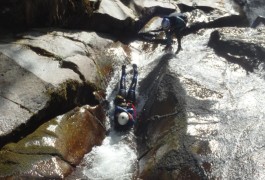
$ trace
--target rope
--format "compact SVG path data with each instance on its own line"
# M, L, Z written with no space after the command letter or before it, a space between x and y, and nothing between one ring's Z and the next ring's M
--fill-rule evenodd
M155 115L148 119L147 121L155 121L161 119L166 118L177 115L182 111L177 111L169 114L161 115Z

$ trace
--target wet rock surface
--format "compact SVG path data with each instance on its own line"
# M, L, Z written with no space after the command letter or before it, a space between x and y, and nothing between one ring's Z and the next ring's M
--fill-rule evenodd
M52 123L52 118L65 113L78 106L89 104L93 106L100 103L93 93L96 90L103 90L106 86L106 81L112 70L111 62L108 58L108 53L103 53L101 49L108 46L112 40L106 39L99 36L95 33L91 33L79 31L75 33L63 31L50 31L46 29L40 29L16 35L14 38L8 34L4 36L0 44L1 59L0 64L1 73L0 82L1 86L0 95L1 128L0 143L1 148L11 142L19 142L23 141L25 137L35 132L38 127L46 122ZM59 153L68 153L62 149L67 149L71 144L76 147L72 149L72 153L77 152L69 159L62 159L58 157L52 157L60 150L47 151L45 155L37 155L33 157L35 164L26 161L30 159L24 156L19 159L12 160L12 156L9 151L3 150L4 162L3 171L1 171L1 177L5 177L19 173L18 177L36 177L53 177L57 178L61 177L60 172L64 177L73 170L73 164L77 164L82 158L95 144L99 144L103 137L95 141L92 139L86 139L77 145L73 143L83 138L88 138L104 131L103 129L95 131L84 126L88 132L84 134L80 131L76 131L75 137L68 137L69 142L61 145L61 149ZM15 161L13 164L17 164L14 168L19 169L19 172L9 171L12 167L6 168L6 162ZM97 117L100 121L105 119L104 112L95 113L88 118ZM25 148L22 154L28 154L31 158L33 153L39 154L35 151L31 152L30 148ZM16 145L12 147L12 152L20 153L21 146ZM46 151L45 145L40 143L38 149ZM67 129L59 133L65 134L75 130ZM59 164L61 169L55 169L50 175L49 172ZM40 140L43 136L42 142L45 143L45 133L40 135ZM66 136L62 136L60 140L67 140ZM42 176L41 169L46 170ZM90 147L82 144L88 143ZM73 162L69 163L73 158Z
M209 42L209 46L213 48L217 54L227 59L229 62L238 64L243 67L247 71L252 72L255 70L264 69L264 61L265 53L264 44L265 40L263 36L265 30L264 28L256 29L246 29L233 28L229 29L219 30L212 32Z
M81 160L85 154L91 150L93 146L100 144L105 135L105 127L103 126L105 119L105 114L101 106L91 107L87 105L82 107L74 109L63 115L58 116L55 118L42 125L33 133L16 143L11 143L4 146L0 152L0 173L1 177L10 177L14 178L18 177L27 178L39 178L43 177L48 178L65 178Z
M74 34L65 32L46 32L31 32L20 35L20 39L12 39L8 36L0 43L1 61L1 89L0 93L1 101L1 141L1 147L13 136L20 137L23 133L18 134L25 128L24 124L31 124L36 128L38 125L52 117L65 112L78 105L83 105L87 103L94 105L98 103L93 94L93 90L102 89L106 86L105 79L111 71L111 61L108 60L106 54L100 53L98 47L106 47L111 41L105 40L94 33L88 33L82 32ZM34 131L33 127L27 129ZM58 109L54 110L55 106Z
M127 43L136 39L146 41L138 32L155 15L157 19L176 10L187 14L189 19L188 27L184 32L183 52L176 56L169 54L158 58L158 63L150 74L140 84L140 91L149 97L141 113L141 121L136 130L139 140L139 177L146 179L179 179L238 178L242 174L249 178L260 177L240 162L253 158L252 169L256 169L259 174L261 161L255 157L264 155L260 150L263 146L258 142L262 140L251 142L245 134L259 131L252 121L263 117L264 111L258 107L259 101L250 97L259 96L262 91L255 83L260 82L255 71L263 71L264 55L264 28L248 29L251 19L248 13L249 2L240 6L244 14L231 11L231 5L220 1L193 1L185 0L172 3L159 1L95 1L48 1L36 2L30 1L20 2L13 0L8 2L1 2L0 12L3 25L15 32L33 27L58 27L78 30L73 31L58 29L36 29L18 34L8 34L9 30L0 30L9 35L1 34L0 51L0 81L1 85L0 101L1 125L1 152L1 177L27 178L32 177L64 178L70 173L92 146L101 142L105 130L100 122L105 118L103 112L93 113L76 109L65 115L67 123L59 125L56 119L49 120L74 108L86 104L95 105L99 103L93 95L93 91L106 88L108 76L114 66L128 60L130 55L130 47L121 43L112 44L117 39ZM142 52L162 50L159 44L165 41L160 39L149 45L144 43ZM114 54L109 57L107 51L112 43L111 50L126 49L126 56ZM47 129L55 126L59 129L57 134ZM247 120L247 128L236 121ZM102 34L80 31L80 29L106 33ZM207 129L201 127L206 124L212 124ZM92 119L88 126L84 119ZM232 132L227 139L225 132ZM226 148L219 150L216 144ZM229 167L221 162L229 161ZM121 57L126 60L114 62ZM241 81L248 87L241 87ZM238 134L234 129L242 129ZM50 142L56 145L46 145ZM96 140L97 134L101 138ZM107 8L110 3L112 8ZM49 12L47 7L52 7Z
M0 135L2 136L9 133L21 124L26 122L29 118L39 111L39 110L44 108L49 98L46 94L42 93L49 87L49 84L41 80L36 76L20 66L16 63L10 58L3 54L1 54L0 59L1 59L0 64L1 64L0 68L1 74L0 78L1 88L0 92L1 104L0 112L1 116L1 131Z
M174 56L164 55L159 59L160 61L144 80L140 84L140 92L146 95L148 100L147 100L141 114L139 125L136 130L136 133L139 139L138 141L139 147L138 151L139 155L139 177L143 179L194 179L206 179L206 175L198 163L195 157L197 152L187 145L192 140L186 136L187 128L186 100L185 99L186 93L179 81L168 69L168 61Z
M230 104L222 104L225 99L235 100L234 98L230 99L226 91L231 92L236 89L224 90L235 82L239 82L241 78L251 79L247 72L257 73L257 82L264 69L263 50L264 39L262 36L263 28L254 29L250 29L248 20L241 15L227 13L218 9L207 7L199 6L193 6L183 5L179 6L182 11L187 11L191 20L190 25L186 31L187 35L184 39L186 46L185 50L176 56L167 57L165 56L160 57L163 62L153 69L158 75L150 73L140 84L139 92L146 92L149 96L144 107L137 132L145 132L139 135L139 176L145 179L198 179L242 177L248 177L255 176L255 173L250 173L247 167L252 168L252 165L235 165L238 157L241 152L238 148L245 147L245 143L239 144L234 149L232 140L237 139L233 129L239 125L236 120L225 125L229 120L225 121L233 110L235 114L241 114L242 119L248 119L251 114L245 116L241 109L251 109L248 105L244 105L241 98L238 99L240 107L234 107L230 113ZM182 135L177 135L171 131L173 117L178 115L170 113L166 117L159 113L166 109L170 111L171 104L174 107L179 105L172 103L174 95L169 92L160 93L154 88L150 88L150 86L160 86L156 84L162 83L165 90L171 84L179 84L182 90L178 89L174 94L182 95L184 112L187 113L183 121L186 125L179 128L173 128ZM170 69L176 73L173 77L179 82L163 83L156 79L167 73L165 69L156 67L163 67L169 58ZM166 105L155 99L164 98L166 93L171 97ZM220 132L223 128L232 130L232 139L225 136L225 132ZM226 150L217 150L220 144L224 145L228 141L231 143ZM243 132L238 139L248 139L248 134L240 124ZM221 163L224 158L236 166L232 167ZM219 156L224 153L229 156L229 152L234 154L233 158ZM198 44L197 48L193 48L190 44ZM248 159L256 155L247 154ZM170 121L163 125L163 119ZM152 21L150 26L155 25L156 21ZM149 49L158 49L155 45ZM253 88L256 89L257 84L253 83ZM259 115L253 115L257 121ZM256 110L264 115L264 111ZM209 47L213 48L214 52L208 49ZM234 169L239 172L231 173ZM256 131L254 126L251 131ZM176 121L177 125L182 121ZM177 144L174 146L171 140ZM249 136L256 136L250 133ZM204 17L204 21L199 21ZM150 78L151 74L155 78ZM163 137L168 140L163 141ZM179 140L174 140L175 136ZM150 25L144 28L148 29ZM218 74L217 71L223 71ZM218 106L224 106L219 109ZM223 64L227 63L228 67ZM224 112L220 112L221 108ZM214 16L219 13L219 16ZM237 76L239 79L235 80ZM240 87L244 89L247 87ZM168 132L163 131L167 129Z

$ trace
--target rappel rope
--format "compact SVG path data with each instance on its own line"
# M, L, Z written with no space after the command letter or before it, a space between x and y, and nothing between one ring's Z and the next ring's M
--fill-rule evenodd
M169 114L161 115L155 115L148 119L146 120L149 121L154 121L163 119L173 116L177 115L182 111L177 111Z

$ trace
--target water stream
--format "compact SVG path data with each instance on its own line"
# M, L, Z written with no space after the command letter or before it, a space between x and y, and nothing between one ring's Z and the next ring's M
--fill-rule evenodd
M105 179L122 180L131 179L135 178L137 170L137 162L136 141L135 136L133 130L127 133L120 133L113 130L111 124L111 119L113 115L114 110L114 106L113 101L115 97L118 92L118 84L120 79L121 67L121 63L114 68L118 70L114 72L113 76L110 81L106 90L106 98L110 103L110 107L108 113L109 117L106 126L109 131L101 146L97 146L93 148L91 152L85 155L84 160L74 173L69 179L86 179L95 180L99 179L101 180ZM144 75L142 72L142 67L140 63L143 57L138 53L140 53L138 48L134 48L134 50L132 53L132 60L131 64L137 64L139 73L138 83ZM127 73L127 88L131 80L132 74L132 66L128 64L126 69ZM114 53L119 57L123 58L119 53L123 54L121 49L116 49ZM141 101L138 102L137 110L139 113L141 106ZM125 59L120 59L120 62L124 60ZM138 95L138 88L136 94ZM140 98L138 96L137 102Z
M203 101L211 102L207 104L200 104L187 100L188 123L187 136L193 136L199 140L204 140L209 142L210 149L211 153L200 157L202 161L207 161L211 163L211 173L209 177L225 179L257 179L261 180L265 178L265 121L264 123L265 111L263 103L265 100L265 88L263 74L262 70L247 74L245 70L238 65L232 64L222 58L217 56L207 45L211 30L203 30L199 34L186 36L183 40L183 50L175 57L169 61L169 70L178 77L183 85L187 92L187 96L192 96ZM132 130L129 134L119 134L111 130L110 134L106 137L101 146L94 147L92 151L86 155L83 162L78 171L80 176L86 179L133 179L137 170L137 156L135 138ZM157 58L163 54L162 47L158 47L155 51L143 54L137 42L131 45L132 53L132 63L138 64L139 74L139 83L148 74L161 59ZM108 94L107 99L111 102L115 94L120 75L120 71L116 71L107 89ZM138 96L138 111L140 112L145 100L145 96ZM111 103L110 113L110 118L113 107ZM128 66L128 72L130 72L130 66Z
M186 134L200 140L209 141L210 154L200 156L201 161L208 161L211 165L211 171L207 176L214 179L218 178L223 179L252 179L261 180L265 178L265 110L264 106L265 98L264 70L261 68L252 73L248 73L239 65L230 63L222 57L218 57L207 45L212 30L202 30L198 33L189 35L183 38L183 50L176 56L169 60L168 68L180 81L187 93L186 102L187 100L188 126ZM117 180L134 179L137 175L137 157L135 137L133 131L126 134L120 134L110 130L109 134L104 140L101 146L94 147L92 151L85 156L83 162L77 169L75 176L84 179L113 179ZM163 56L162 46L144 53L141 49L141 43L135 42L130 45L132 62L138 65L139 75L138 84L161 60L159 57ZM107 99L112 102L117 92L117 86L120 76L119 65L107 87ZM141 112L146 97L142 94L138 93L138 102L137 111ZM109 113L110 118L114 107L112 103ZM247 29L245 31L251 35L251 30ZM192 97L198 100L194 101L187 97ZM128 71L130 74L131 68L128 64ZM110 122L106 125L110 128ZM127 76L129 81L130 75ZM174 49L177 48L175 44Z

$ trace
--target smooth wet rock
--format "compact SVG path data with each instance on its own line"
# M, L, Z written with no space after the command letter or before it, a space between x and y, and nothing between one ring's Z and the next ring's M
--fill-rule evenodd
M105 0L101 0L101 2L98 11L100 13L107 14L117 19L122 20L123 20L129 17L133 19L135 19L136 18L132 10L126 6L120 1Z
M69 164L60 158L55 156L49 155L38 155L22 154L16 153L9 151L0 151L1 160L0 165L1 169L0 171L0 175L1 179L6 179L11 178L15 179L18 178L22 179L39 178L43 178L43 177L52 179L61 178L59 179L64 178L65 175L70 174L70 173L73 169L73 167Z
M0 112L1 116L0 119L0 136L4 135L11 132L15 128L24 123L40 110L44 108L49 98L47 94L45 94L49 85L47 82L43 81L35 75L30 72L17 64L14 60L5 55L1 53L0 56L0 70L1 74L0 79ZM30 63L27 67L31 68Z
M87 105L75 109L63 115L58 116L55 118L42 125L33 133L16 143L11 143L4 146L0 152L0 178L9 177L38 178L42 177L49 178L62 178L67 176L73 170L74 166L78 165L85 154L91 150L93 146L100 144L105 135L105 128L103 125L106 119L105 114L101 106L92 107Z
M247 71L252 72L255 70L264 69L265 47L264 45L265 41L264 35L265 29L263 28L256 29L248 28L228 28L226 29L219 30L212 32L209 42L209 46L213 48L216 52L218 54L223 57L228 61L233 63L238 64L243 67Z
M190 179L194 178L201 179L205 178L205 174L201 173L202 169L197 163L193 156L197 153L185 146L188 140L185 135L187 130L186 107L186 102L184 97L186 96L185 90L183 89L179 80L168 71L168 62L172 57L165 55L161 57L160 61L144 80L140 84L139 91L148 96L148 100L146 101L140 118L141 120L136 130L136 133L139 138L138 145L139 157L138 155L139 165L139 177L143 179L157 179L157 177L164 179Z

